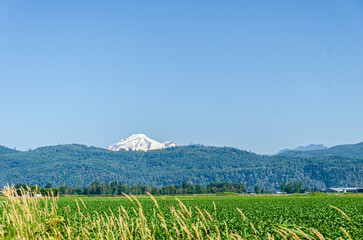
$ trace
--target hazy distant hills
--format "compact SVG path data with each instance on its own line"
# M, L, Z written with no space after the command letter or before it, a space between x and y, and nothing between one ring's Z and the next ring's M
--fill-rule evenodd
M300 180L310 186L324 187L335 186L355 186L363 184L363 155L362 144L345 145L319 151L325 151L318 154L314 151L302 152L285 152L286 155L263 156L233 148L194 146L182 146L157 150L143 151L112 151L105 149L75 144L43 147L31 151L19 152L1 147L3 154L0 154L0 186L10 183L23 183L44 185L47 181L57 185L66 184L72 186L83 186L90 183L94 180L100 181L117 179L128 184L152 184L158 186L172 184L179 184L184 180L200 184L219 181L244 182L250 190L257 184L272 191L276 191L281 181L295 181ZM296 156L296 154L306 154L306 156Z
M277 153L276 154L276 155L280 154L284 152L291 151L295 151L302 152L307 151L320 150L329 148L322 144L311 144L307 146L300 146L294 149L285 149L281 150Z
M307 151L286 151L278 154L282 156L297 157L310 158L315 157L319 157L336 156L354 158L363 158L363 142L356 144L352 144L340 145L329 148L317 150Z

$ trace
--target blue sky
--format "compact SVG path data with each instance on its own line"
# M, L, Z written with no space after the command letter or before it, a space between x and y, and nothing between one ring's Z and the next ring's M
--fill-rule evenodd
M0 1L0 98L1 104L0 131L0 145L25 150L47 145L77 143L105 147L134 133L143 133L159 141L172 140L180 144L192 142L218 146L230 146L259 153L274 153L283 148L314 143L329 145L363 142L363 1L124 1Z

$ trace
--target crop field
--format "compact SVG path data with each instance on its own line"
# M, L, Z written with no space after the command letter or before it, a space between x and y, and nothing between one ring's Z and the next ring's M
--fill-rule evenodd
M223 232L227 226L232 232L237 232L242 236L254 237L255 233L250 223L252 223L258 236L264 237L268 231L277 238L279 234L273 231L277 225L291 228L295 226L304 230L312 228L316 229L326 238L337 239L341 237L346 240L347 236L339 227L343 227L350 235L359 239L358 231L361 235L359 236L363 239L363 195L340 195L318 196L295 195L289 196L263 195L259 196L177 196L193 213L197 214L196 206L200 209L205 209L212 215L216 223ZM116 213L120 205L124 206L126 210L131 212L131 208L135 206L129 199L125 198L86 197L82 199L87 207L87 212L95 216L95 210L99 213L112 211ZM137 197L142 206L147 219L152 219L155 206L154 202L148 197ZM160 197L155 197L167 219L170 214L168 203L174 206L178 206L178 201L173 197L167 197L163 199ZM60 199L59 205L62 210L69 205L75 212L77 208L74 197L65 197ZM334 206L345 212L351 221L347 220L342 213L329 206ZM241 214L236 208L240 209L245 216L246 221Z
M299 195L268 195L214 196L210 195L198 196L158 197L153 198L149 196L125 197L61 197L57 199L48 199L47 209L56 213L50 213L42 220L50 225L54 225L53 229L45 228L39 231L48 231L53 238L84 239L173 239L177 238L190 239L341 239L363 239L363 194L354 195L329 195L321 196ZM44 203L38 203L39 208L44 208ZM16 230L8 227L7 232ZM25 226L22 231L26 232ZM55 208L52 203L56 204Z

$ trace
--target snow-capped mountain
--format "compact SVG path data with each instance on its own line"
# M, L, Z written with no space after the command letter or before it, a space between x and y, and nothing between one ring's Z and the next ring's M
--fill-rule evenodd
M112 145L107 148L108 150L117 151L124 149L127 150L135 151L140 150L145 151L159 149L173 147L179 146L178 145L170 141L165 142L161 143L152 139L151 139L144 134L134 134L129 137L118 142Z

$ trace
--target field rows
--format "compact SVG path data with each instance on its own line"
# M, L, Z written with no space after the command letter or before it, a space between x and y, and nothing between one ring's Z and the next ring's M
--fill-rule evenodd
M0 238L5 239L171 239L179 238L184 239L363 239L363 195L359 194L351 195L327 195L321 196L299 195L256 195L222 196L208 195L154 197L149 196L105 197L85 197L33 198L16 197L16 189L7 189L4 194L8 197L0 200Z
M272 230L278 225L282 225L290 228L297 226L302 229L307 229L312 228L316 229L327 238L336 239L340 237L346 238L345 233L339 228L342 227L352 236L357 237L362 234L363 224L363 195L347 195L313 196L300 195L290 196L276 196L267 195L263 196L235 196L231 197L209 196L184 196L178 197L186 206L192 210L193 214L198 215L195 205L200 209L205 209L212 215L219 228L224 231L227 224L229 231L237 232L242 236L254 237L255 233L250 224L252 223L258 235L264 237L268 231L277 237L280 236ZM95 211L99 213L112 211L116 214L121 204L128 212L132 212L133 204L126 198L83 197L82 199L88 208L81 210L89 213L92 217L96 215ZM151 221L154 217L154 213L155 203L148 197L137 197L143 207L146 218ZM173 206L178 206L178 201L173 197L167 197L163 199L160 197L156 198L167 220L171 218L168 203ZM69 205L72 210L77 211L77 205L74 197L62 197L59 202L60 215L65 215L64 208ZM329 206L334 206L345 212L349 217L351 222L346 219L339 211ZM246 221L236 209L238 207L246 217Z

